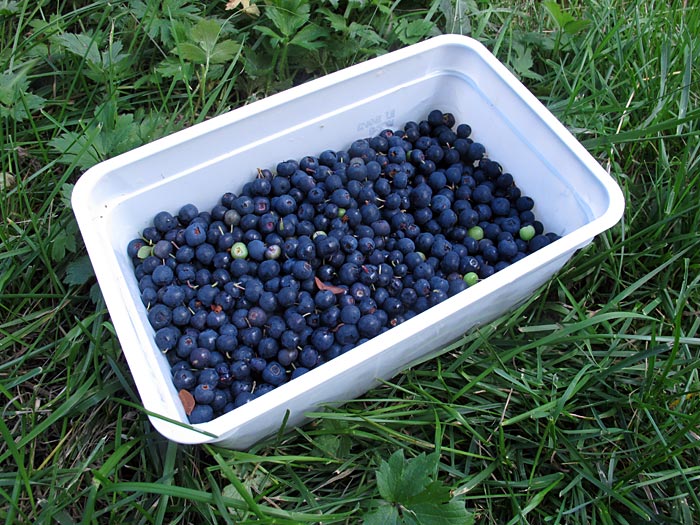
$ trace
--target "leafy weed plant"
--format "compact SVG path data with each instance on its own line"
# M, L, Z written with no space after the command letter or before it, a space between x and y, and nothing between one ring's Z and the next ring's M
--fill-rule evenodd
M0 1L0 391L3 400L0 424L0 519L7 523L458 523L646 523L699 523L700 379L700 156L697 64L700 47L700 10L691 2L556 2L447 0L429 2L280 0L232 5L165 0L62 2ZM621 185L628 205L622 222L576 254L559 275L515 311L455 342L438 358L411 369L359 399L319 412L312 424L277 435L245 452L171 444L155 433L143 411L83 247L70 206L71 187L85 168L139 145L284 88L443 32L467 33L483 42L563 121Z

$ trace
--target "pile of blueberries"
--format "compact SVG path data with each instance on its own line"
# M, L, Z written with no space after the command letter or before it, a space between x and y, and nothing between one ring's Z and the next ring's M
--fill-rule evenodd
M533 213L534 201L522 193L499 163L487 157L484 145L470 139L470 125L456 124L453 114L433 109L424 121L407 123L400 131L387 129L373 137L354 141L346 151L325 150L317 156L279 162L274 173L264 168L237 193L225 193L209 212L186 203L175 215L163 210L127 248L158 347L166 354L172 367L172 378L193 424L207 422L260 396L409 319L556 240L558 235L546 232Z

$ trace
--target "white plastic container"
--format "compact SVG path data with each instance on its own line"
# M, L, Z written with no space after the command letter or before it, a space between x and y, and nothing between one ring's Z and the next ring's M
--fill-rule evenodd
M305 413L324 403L353 399L406 368L431 357L473 327L488 322L522 302L566 263L576 250L619 221L624 207L623 195L613 180L541 103L482 45L467 37L446 35L391 53L310 82L197 125L97 165L84 174L76 184L71 202L118 336L145 407L155 428L168 439L187 444L214 443L224 447L242 449L277 431L289 410L288 427L305 423ZM191 428L171 379L168 362L155 345L126 246L162 210L176 211L190 201L203 210L211 208L225 191L238 191L260 168L273 168L278 161L332 149L345 149L356 139L427 117L427 111L436 108L453 112L458 122L470 123L474 138L486 146L488 155L513 174L522 191L536 200L536 216L561 239L463 292L324 365L211 422Z

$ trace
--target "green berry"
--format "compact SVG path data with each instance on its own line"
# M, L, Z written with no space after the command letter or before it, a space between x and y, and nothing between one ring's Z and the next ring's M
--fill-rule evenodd
M246 245L242 242L237 242L233 244L230 250L232 256L236 259L245 259L248 255L248 250Z
M519 231L519 235L522 240L527 241L531 240L535 235L536 233L534 226L530 225L526 225L528 226L523 226Z
M153 254L153 246L149 245L145 245L140 247L137 253L137 257L140 259L145 259Z
M469 272L464 275L463 280L470 286L472 286L477 283L479 279L477 274L474 272Z
M484 238L484 234L483 229L479 226L474 226L468 230L468 235L474 239L478 241L482 240Z

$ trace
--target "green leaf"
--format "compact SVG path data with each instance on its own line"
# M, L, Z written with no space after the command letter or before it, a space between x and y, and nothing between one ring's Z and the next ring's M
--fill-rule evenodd
M573 20L573 18L570 14L563 12L559 6L555 1L551 0L547 0L543 2L543 5L547 10L560 28L563 28L568 21Z
M323 14L333 30L339 32L344 33L348 30L347 19L343 16L332 11L326 8L319 8L315 12Z
M364 516L363 525L402 525L404 522L400 516L397 508L393 505L385 504L381 504L374 510L368 513Z
M29 117L31 112L41 108L45 104L45 99L27 91L29 86L27 75L32 64L26 64L19 71L13 72L6 71L0 74L0 116L9 117L18 122L20 122Z
M128 66L128 62L124 63L131 55L122 52L123 48L122 42L118 40L115 40L102 55L102 68L114 68L117 66Z
M278 45L283 39L283 37L275 32L274 30L266 26L257 25L253 28L257 31L270 38L270 45L274 46Z
M591 24L590 20L573 20L566 23L564 27L565 32L570 34L574 34L579 32L587 28Z
M210 19L203 19L192 28L190 32L190 36L209 56L212 53L221 33L221 25L217 21Z
M292 39L290 43L308 50L314 50L325 46L326 44L325 40L329 34L327 30L319 26L313 25L307 25L300 30Z
M177 47L177 54L184 60L198 64L205 64L207 59L207 54L204 49L194 44L187 42L182 42Z
M382 461L377 472L377 487L381 497L391 505L379 502L377 507L366 514L364 524L396 523L398 525L467 525L473 523L473 517L466 509L465 504L461 499L452 498L450 489L438 480L430 479L435 476L439 460L439 453L435 452L428 455L424 453L410 460L406 460L402 449L398 449L386 462Z
M403 503L407 505L421 504L425 503L438 504L446 503L450 501L452 497L450 489L440 481L434 481L429 484L420 492L404 500Z
M542 3L555 21L559 28L570 34L574 34L586 28L590 24L590 20L578 20L569 13L562 10L556 2L552 0L548 0Z
M84 255L68 264L63 282L68 285L74 285L79 286L87 283L90 279L94 277L94 271L88 256Z
M72 209L71 199L73 190L75 185L70 183L65 183L61 186L60 195L61 201L64 206L69 209Z
M213 50L210 57L210 63L215 64L221 64L230 62L241 50L241 45L233 40L224 40L216 45Z
M379 35L376 31L369 26L352 22L349 27L349 36L354 39L358 39L362 45L370 46L375 45L382 45L386 44L386 40Z
M396 33L400 41L406 45L410 45L418 42L431 33L435 27L435 23L422 19L418 19L410 21L410 22L405 19L401 19L396 29Z
M68 33L64 33L53 37L53 42L67 51L81 58L85 58L90 63L94 65L101 65L102 61L95 35Z
M146 3L140 0L132 0L129 4L129 8L140 23L140 28L145 31L154 40L159 39L166 48L172 48L176 41L183 41L173 37L178 32L182 25L182 20L192 20L199 19L199 12L198 7L188 0L165 0Z
M19 8L17 2L13 0L0 0L0 15L8 16L11 15L19 13Z
M98 163L101 159L101 153L96 147L96 140L99 130L95 127L86 130L83 134L70 131L65 132L49 141L48 144L61 154L59 161L65 164L74 164L82 169L87 169Z
M472 514L466 510L465 504L464 500L454 499L445 504L427 503L423 503L407 506L404 512L405 518L411 517L411 520L406 519L406 523L414 523L417 525L470 525L474 523L474 518Z
M511 59L510 63L515 72L522 77L538 80L542 78L542 76L531 70L534 65L530 48L527 47L519 43L512 46L515 52L515 57Z
M74 164L82 169L86 169L107 158L130 150L142 144L138 124L134 122L134 115L129 113L125 114L119 114L114 100L109 100L95 108L95 118L88 122L79 121L80 131L67 131L49 141L49 145L60 153L59 161L66 164Z
M167 78L172 78L176 80L185 81L189 80L194 75L194 67L193 62L189 61L182 62L182 61L174 57L168 57L159 64L156 68L157 74Z
M216 20L202 20L191 29L189 35L194 42L180 42L176 48L176 52L183 60L202 65L205 64L223 64L229 62L240 52L241 48L240 44L230 39L218 41L221 34L221 25ZM164 74L170 70L162 67L161 70Z
M437 458L436 454L427 455L423 453L409 461L404 458L403 450L399 449L390 457L388 462L382 462L377 473L377 483L380 494L385 500L396 503L404 503L425 490L431 482L430 476L435 470L437 463Z
M77 246L76 242L77 224L75 220L71 220L64 228L59 230L53 238L51 244L51 259L56 262L61 262L65 257L67 252L75 253Z
M128 151L141 144L139 133L138 125L134 123L134 115L130 113L122 114L113 113L113 114L108 113L103 116L98 111L107 104L98 107L96 111L96 119L100 119L97 125L101 132L96 136L95 146L99 153L102 160Z
M401 483L403 472L406 462L402 448L393 453L388 462L382 461L376 474L377 480L377 488L382 498L388 501L395 502L398 500L395 496L397 486Z
M264 11L265 15L270 19L282 35L288 39L298 31L309 19L309 3L305 0L272 0Z
M19 94L30 86L25 74L21 73L13 73L6 71L0 75L0 105L9 106L16 103L19 98Z
M89 294L90 299L93 304L97 304L102 298L101 290L98 283L96 282L90 287Z

